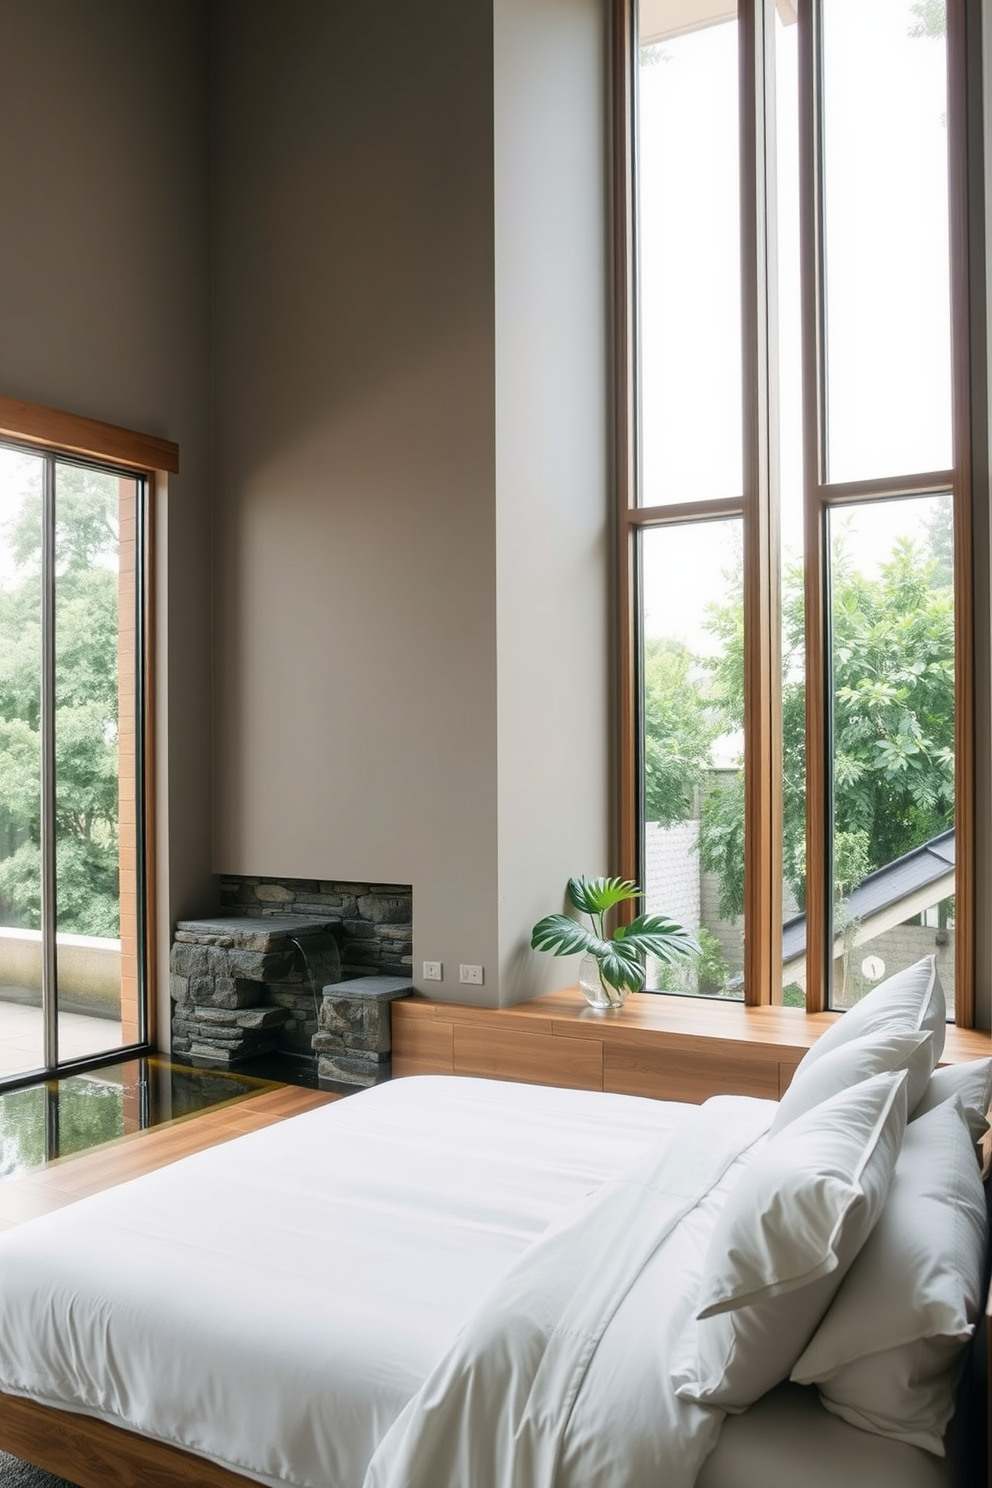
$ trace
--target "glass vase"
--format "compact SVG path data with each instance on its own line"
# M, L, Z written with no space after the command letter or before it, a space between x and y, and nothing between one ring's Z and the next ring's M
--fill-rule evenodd
M578 983L587 1001L592 1008L602 1011L620 1008L628 995L628 989L612 987L602 977L598 961L592 954L588 953L582 956L579 966Z

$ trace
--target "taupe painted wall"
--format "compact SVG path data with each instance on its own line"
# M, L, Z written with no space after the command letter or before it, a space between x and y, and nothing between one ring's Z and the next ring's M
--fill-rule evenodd
M210 532L207 478L207 256L206 59L203 6L196 0L0 0L0 176L4 197L0 239L0 392L167 437L181 444L182 475L172 479L161 513L163 570L168 573L168 591L160 596L162 677L159 717L160 800L168 822L159 869L160 926L166 933L174 917L209 909L214 891L209 875L210 609ZM167 997L159 1026L168 1029Z
M485 965L482 1002L511 1001L544 980L569 981L572 967L519 954L533 919L558 905L569 872L606 868L606 469L603 30L600 0L484 0L330 6L322 0L219 0L214 41L215 221L214 391L217 507L216 869L227 872L411 882L414 893L414 962L442 960L445 980L424 989L459 999L458 963ZM544 686L535 671L554 653L582 679Z
M577 964L529 951L529 931L538 917L560 908L568 876L614 871L610 850L611 624L610 384L607 160L608 6L600 0L496 0L494 8L497 414L497 680L501 1003L574 982Z

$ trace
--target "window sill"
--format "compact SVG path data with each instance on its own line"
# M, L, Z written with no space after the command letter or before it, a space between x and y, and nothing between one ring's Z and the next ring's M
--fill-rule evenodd
M778 1099L787 1087L804 1053L841 1014L807 1015L801 1008L746 1007L742 1003L636 993L616 1012L598 1012L588 1007L578 989L569 987L508 1008L494 1009L439 1002L416 995L395 1002L392 1008L393 1076L442 1073L479 1076L694 1102L722 1092ZM942 1064L987 1056L992 1050L989 1033L948 1026Z

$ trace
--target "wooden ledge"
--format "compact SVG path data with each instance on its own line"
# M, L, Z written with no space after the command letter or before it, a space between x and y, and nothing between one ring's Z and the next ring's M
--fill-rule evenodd
M698 999L665 994L633 994L618 1011L599 1012L589 1007L578 988L567 988L511 1007L498 1009L439 1002L416 994L393 1003L393 1074L399 1076L418 1073L456 1073L693 1101L718 1093L737 1093L779 1099L805 1052L841 1013L807 1014L800 1008L752 1007L725 999ZM990 1034L948 1026L942 1064L992 1055Z

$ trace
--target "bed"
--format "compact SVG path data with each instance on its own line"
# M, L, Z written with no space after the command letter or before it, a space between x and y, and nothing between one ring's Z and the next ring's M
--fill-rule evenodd
M976 1479L984 1425L970 1412L968 1386L958 1384L987 1287L987 1215L974 1145L988 1101L990 1060L962 1074L933 1073L938 1012L932 968L895 993L896 1029L859 1031L858 1021L794 1082L791 1104L723 1096L700 1106L443 1076L398 1080L202 1153L0 1235L0 1445L91 1488L113 1484L365 1488L539 1488L784 1488L801 1478L806 1487L945 1488ZM879 1291L894 1267L876 1245L931 1203L936 1213L955 1210L953 1286L937 1288L921 1348L942 1350L921 1421L893 1425L862 1379L827 1325L847 1308L862 1317L858 1288ZM957 1186L920 1198L910 1182L914 1162ZM955 1387L961 1404L946 1432Z

